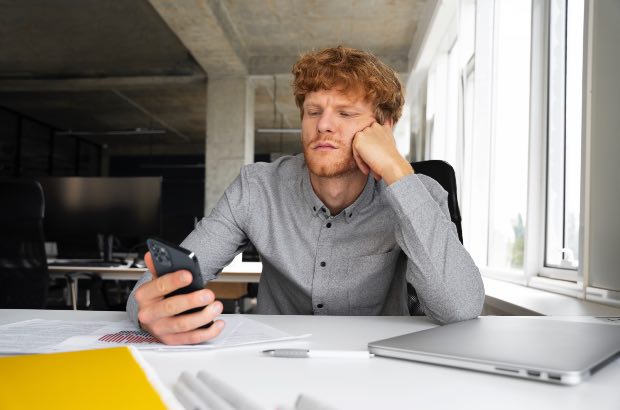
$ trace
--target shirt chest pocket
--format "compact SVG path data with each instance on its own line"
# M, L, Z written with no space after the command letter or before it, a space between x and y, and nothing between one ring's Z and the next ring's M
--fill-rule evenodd
M350 258L348 262L347 273L347 283L349 307L349 315L379 315L384 305L391 285L395 270L400 248L396 248L387 253Z

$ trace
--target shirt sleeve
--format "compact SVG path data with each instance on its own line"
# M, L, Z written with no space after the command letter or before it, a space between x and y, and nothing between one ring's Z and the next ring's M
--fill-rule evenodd
M407 256L407 279L414 287L425 314L434 321L442 324L475 318L481 313L485 295L483 282L479 271L470 255L459 241L456 227L450 219L447 203L447 194L437 183L437 189L433 191L435 199L417 174L411 174L390 185L387 190L387 197L399 220L396 236L396 241Z
M199 262L202 276L205 282L215 278L223 268L231 262L234 257L248 245L248 239L246 234L249 222L249 212L250 194L246 167L244 167L240 174L226 190L209 215L203 218L181 244L181 246L194 252ZM138 288L152 279L152 273L147 271L137 283L129 296L126 308L129 317L134 323L138 323L138 307L135 298L135 293Z

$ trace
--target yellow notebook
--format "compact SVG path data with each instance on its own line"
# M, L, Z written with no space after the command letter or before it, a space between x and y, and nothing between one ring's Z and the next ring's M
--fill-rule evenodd
M0 358L0 409L76 409L80 408L97 409L159 409L166 408L164 401L150 380L157 384L156 376L144 370L140 363L142 359L133 348L121 347L115 348L61 353L18 356Z

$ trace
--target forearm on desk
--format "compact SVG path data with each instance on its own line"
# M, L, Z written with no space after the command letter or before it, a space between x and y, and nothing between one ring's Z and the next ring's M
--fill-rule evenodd
M430 193L417 175L409 175L390 186L388 198L399 219L399 228L396 233L396 240L408 257L407 279L415 288L421 304L427 316L439 323L447 323L474 318L480 314L484 300L484 288L480 273L468 252L459 241L455 225L451 222L447 205L447 194L437 187L430 186L436 192Z

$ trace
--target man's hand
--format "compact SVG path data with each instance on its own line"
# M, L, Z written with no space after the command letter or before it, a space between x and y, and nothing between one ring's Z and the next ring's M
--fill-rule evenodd
M381 125L375 122L362 130L357 132L353 138L352 147L354 159L362 172L367 175L371 170L377 180L384 179L387 184L390 185L406 175L413 173L413 169L406 159L401 156L397 149L390 125Z
M224 326L224 321L216 321L207 329L197 329L201 326L213 321L222 311L223 307L220 301L215 301L215 296L211 290L206 289L197 291L187 294L164 298L168 294L191 283L192 279L191 273L185 270L181 270L157 277L150 252L146 252L144 259L147 267L153 275L153 279L136 290L135 297L138 304L138 318L142 327L164 343L172 345L189 344L195 344L217 337ZM176 315L189 309L203 306L207 307L198 312L176 316Z

